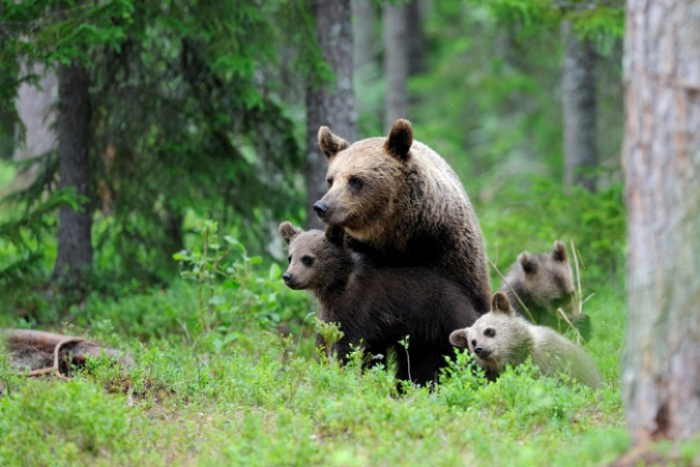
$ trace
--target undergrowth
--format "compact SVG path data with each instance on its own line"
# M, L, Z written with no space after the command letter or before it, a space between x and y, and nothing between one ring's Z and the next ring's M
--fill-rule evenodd
M432 465L592 465L609 463L628 447L619 387L619 355L626 323L621 288L609 285L586 288L595 295L584 307L594 326L593 338L585 344L604 378L601 391L575 385L568 386L555 379L537 378L531 364L508 370L496 382L487 382L466 353L456 351L454 361L445 369L435 390L396 383L393 369L376 365L362 372L363 357L358 350L344 368L315 347L314 305L304 293L288 290L281 279L282 266L249 255L236 239L219 236L216 224L208 223L199 231L200 245L177 254L183 277L169 287L111 297L94 293L68 311L65 321L53 327L64 334L83 335L108 346L128 350L135 363L131 368L118 367L101 360L93 360L71 380L24 378L9 373L6 360L0 360L0 465L56 465L79 464L118 465ZM7 324L26 327L35 324L18 317ZM318 329L332 338L330 329Z

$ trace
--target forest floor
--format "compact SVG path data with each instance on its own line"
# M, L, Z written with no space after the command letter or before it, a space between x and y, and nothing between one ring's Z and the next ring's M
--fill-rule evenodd
M187 285L119 301L90 300L80 312L91 318L84 327L64 326L53 330L81 336L130 352L136 363L127 369L101 361L90 362L85 370L69 379L20 377L9 372L6 360L0 367L3 394L0 399L0 465L92 464L103 465L436 465L542 465L573 466L609 464L629 447L620 392L620 357L625 326L624 301L619 291L597 293L585 306L594 326L592 339L584 346L597 363L604 382L601 390L565 385L555 379L536 379L529 365L507 373L494 383L487 383L468 370L468 357L463 353L443 376L436 390L406 386L400 395L392 375L380 367L361 373L359 364L343 367L316 355L312 329L287 336L252 325L239 328L217 328L192 336L183 320L196 306L197 295L192 285Z

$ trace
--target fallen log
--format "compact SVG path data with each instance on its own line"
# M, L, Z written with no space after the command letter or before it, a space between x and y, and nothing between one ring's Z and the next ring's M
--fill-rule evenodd
M25 330L8 329L0 331L0 337L10 357L9 359L10 367L19 373L29 376L38 376L46 374L53 374L60 378L68 376L72 367L79 367L84 366L88 357L99 358L107 358L126 367L133 365L133 361L127 353L116 349L105 347L81 337L71 336L35 330Z

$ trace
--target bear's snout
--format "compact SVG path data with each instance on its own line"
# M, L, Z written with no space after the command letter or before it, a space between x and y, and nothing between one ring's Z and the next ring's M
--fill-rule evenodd
M489 356L490 352L485 349L481 346L477 344L474 348L474 353L479 357L483 359L487 358Z
M323 219L328 211L328 207L326 203L320 200L313 205L314 212L315 211L319 218Z
M287 272L285 272L282 276L283 280L285 283L285 284L289 286L292 281L292 277L291 273Z

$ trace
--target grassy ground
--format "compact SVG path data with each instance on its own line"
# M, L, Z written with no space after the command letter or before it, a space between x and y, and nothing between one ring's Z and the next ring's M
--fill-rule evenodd
M251 318L243 321L217 316L208 332L195 332L198 320L198 288L182 283L172 289L113 301L90 299L71 319L78 326L58 329L69 334L84 334L107 345L128 349L138 362L129 371L97 362L69 381L12 377L5 365L0 368L5 395L0 398L0 465L96 464L101 465L428 465L542 465L573 466L607 464L628 447L619 387L619 358L625 324L624 304L619 292L599 291L585 306L594 326L594 335L586 347L598 365L605 383L602 390L565 386L554 380L533 378L531 367L508 372L495 383L487 383L467 370L467 355L460 355L456 364L447 371L436 391L409 387L399 396L391 373L378 368L362 373L358 365L342 368L315 355L311 329L285 337ZM296 299L295 305L308 306L301 293L289 295L281 290L272 298L278 303ZM255 299L264 303L273 299L258 294ZM269 280L276 280L277 271L271 271Z

